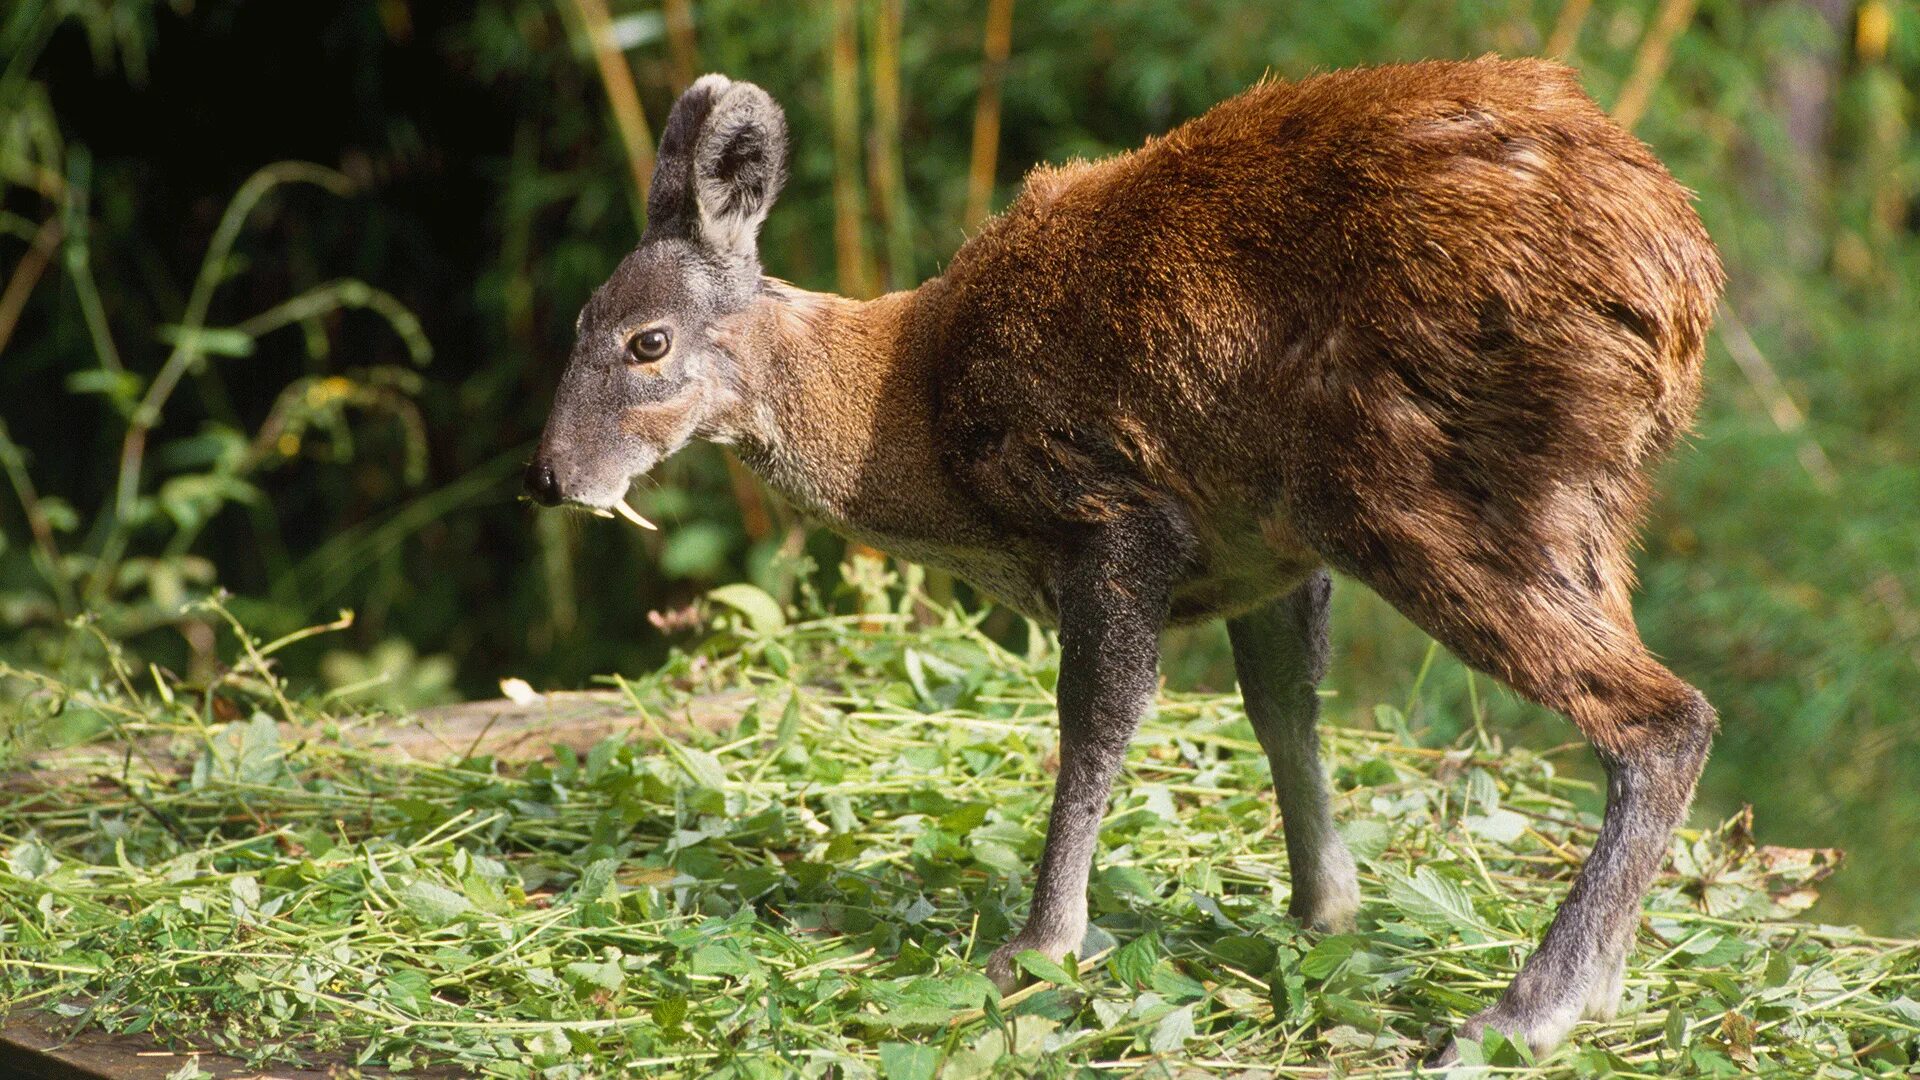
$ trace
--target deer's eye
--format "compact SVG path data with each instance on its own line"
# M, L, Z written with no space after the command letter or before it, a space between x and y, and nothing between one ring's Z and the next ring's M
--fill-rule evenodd
M627 347L630 359L636 363L649 363L657 361L664 357L670 349L671 339L669 332L665 328L653 327L641 331L630 338Z

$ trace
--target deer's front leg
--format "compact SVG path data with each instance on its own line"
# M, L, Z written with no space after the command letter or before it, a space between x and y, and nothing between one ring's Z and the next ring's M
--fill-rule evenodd
M1087 927L1086 891L1091 863L1112 785L1129 744L1152 700L1157 678L1158 636L1166 617L1172 579L1183 553L1176 532L1156 516L1093 528L1063 553L1055 574L1062 655L1057 694L1060 730L1060 764L1043 856L1038 868L1029 917L1023 929L990 957L986 972L1004 994L1023 981L1012 960L1021 951L1036 950L1056 960L1078 950Z

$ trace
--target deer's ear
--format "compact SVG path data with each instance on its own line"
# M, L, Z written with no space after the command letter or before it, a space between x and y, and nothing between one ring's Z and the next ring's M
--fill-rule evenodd
M701 244L727 261L757 264L756 234L786 178L787 130L783 111L762 88L712 73L697 80L677 99L663 130L648 202L648 235L681 237Z
M762 88L749 83L731 83L720 93L702 127L693 151L692 174L699 238L719 255L756 261L756 235L786 179L787 129L783 110Z
M648 237L674 237L692 239L697 228L698 216L693 183L693 158L704 126L718 100L732 84L725 76L708 74L689 86L677 99L662 130L653 177L648 195L646 232Z

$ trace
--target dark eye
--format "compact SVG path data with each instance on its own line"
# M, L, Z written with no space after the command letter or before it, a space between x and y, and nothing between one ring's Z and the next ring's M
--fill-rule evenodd
M671 345L671 338L667 329L655 327L643 330L631 338L628 343L628 351L631 359L637 363L649 363L659 360L667 354Z

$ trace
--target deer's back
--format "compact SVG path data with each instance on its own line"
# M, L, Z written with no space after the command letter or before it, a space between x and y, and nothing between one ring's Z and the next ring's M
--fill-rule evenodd
M1686 425L1696 401L1704 335L1721 279L1717 257L1682 189L1639 142L1609 122L1558 64L1490 59L1363 69L1255 88L1128 155L1036 171L1015 203L958 252L950 270L935 402L954 470L1011 523L1098 518L1122 499L1172 494L1227 548L1251 527L1279 548L1313 496L1296 482L1371 483L1368 471L1391 471L1415 498L1423 485L1470 483L1517 502L1601 468L1631 473Z

